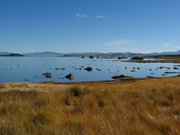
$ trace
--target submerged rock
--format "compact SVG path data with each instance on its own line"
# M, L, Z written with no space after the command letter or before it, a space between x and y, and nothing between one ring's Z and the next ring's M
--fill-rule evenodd
M173 68L174 70L178 70L180 68L174 67Z
M156 78L153 76L148 76L145 78Z
M55 70L60 70L60 68L55 68Z
M135 79L135 78L130 76L126 76L122 74L123 75L120 75L112 76L112 79L126 79L124 80L128 79L126 80L131 79Z
M30 81L28 79L24 79L25 83L26 82Z
M74 78L73 74L69 73L71 74L66 75L65 78L71 80L75 79Z
M97 71L101 71L101 69L97 68L96 69Z
M161 69L165 68L166 67L162 66L160 67L158 68Z
M163 72L166 74L179 74L180 72Z

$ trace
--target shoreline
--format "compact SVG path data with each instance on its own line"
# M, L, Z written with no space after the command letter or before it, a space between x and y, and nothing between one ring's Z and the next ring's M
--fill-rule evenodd
M57 85L55 84L64 85L79 84L90 84L105 83L114 83L112 84L117 83L117 84L120 83L130 82L128 83L137 81L150 80L154 80L167 79L180 78L180 76L175 76L173 77L160 77L144 78L133 78L127 79L129 78L125 79L120 79L112 80L92 81L88 81L82 82L84 81L80 82L12 82L0 83L0 87L1 85L16 84L53 84Z

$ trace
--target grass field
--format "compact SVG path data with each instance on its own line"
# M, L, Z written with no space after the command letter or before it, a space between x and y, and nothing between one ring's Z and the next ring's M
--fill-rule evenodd
M148 56L151 58L158 58L163 60L159 60L155 61L158 62L171 63L180 63L180 55L162 55L158 56ZM151 61L147 61L147 63L149 62ZM148 58L148 57L147 56L147 58ZM153 61L152 60L152 62L153 62Z
M0 84L0 135L180 135L180 78L166 78L164 79L150 79L125 82L106 82L66 84L40 83L18 83Z

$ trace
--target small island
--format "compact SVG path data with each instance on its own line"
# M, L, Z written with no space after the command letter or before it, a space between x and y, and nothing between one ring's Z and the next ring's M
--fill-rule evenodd
M24 55L17 53L12 53L8 54L0 55L0 57L23 57Z

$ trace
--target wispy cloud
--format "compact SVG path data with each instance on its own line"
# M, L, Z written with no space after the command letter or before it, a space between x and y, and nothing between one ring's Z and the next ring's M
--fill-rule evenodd
M110 17L111 16L103 15L99 15L91 16L84 14L78 13L77 12L76 17L80 18L84 18L97 19L105 19Z
M88 16L84 14L77 13L76 16L76 17L81 18L88 18Z
M120 46L129 45L133 42L130 40L126 40L123 39L119 40L112 41L105 43L105 46Z
M110 17L111 16L103 15L96 15L98 16L94 16L94 18L101 19L105 19Z

